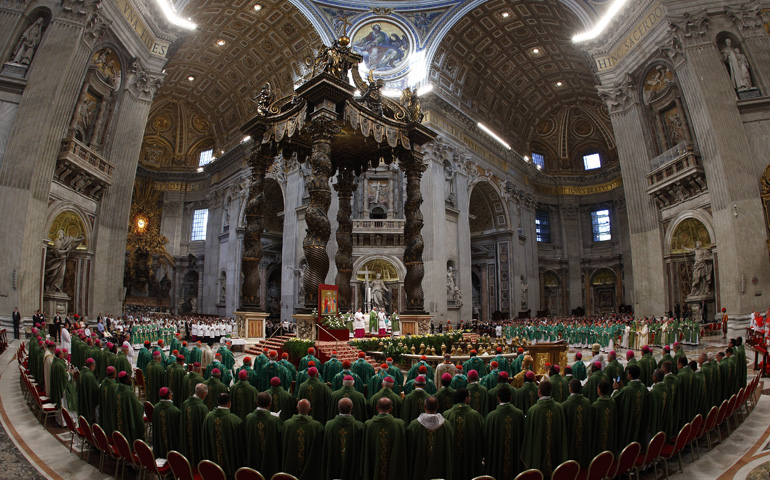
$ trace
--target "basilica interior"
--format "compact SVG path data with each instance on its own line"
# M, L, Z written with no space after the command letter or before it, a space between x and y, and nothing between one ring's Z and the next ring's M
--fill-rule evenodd
M4 61L0 75L0 201L11 224L0 232L5 254L0 262L0 318L7 322L15 306L27 321L36 310L91 318L135 309L228 316L248 306L284 320L310 309L319 283L339 286L343 311L369 307L367 287L377 275L385 283L385 310L426 314L436 322L631 312L639 316L660 316L680 303L712 317L724 307L732 319L765 309L769 282L767 201L770 196L767 159L770 74L768 11L763 2L555 0L447 0L442 2L297 0L221 1L212 0L14 1L0 4ZM343 38L351 58L335 96L320 101L314 85L323 51ZM343 128L330 132L332 171L318 173L316 133L323 101L330 121ZM410 130L363 120L372 112L385 117L418 108ZM301 103L305 116L288 125L273 120ZM260 117L274 136L262 137ZM420 141L395 138L420 132ZM327 255L311 255L311 243ZM307 220L319 213L323 226Z

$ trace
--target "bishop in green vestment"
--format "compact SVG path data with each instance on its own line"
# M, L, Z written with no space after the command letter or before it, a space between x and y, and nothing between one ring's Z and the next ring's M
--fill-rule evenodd
M192 465L197 465L203 458L203 444L202 428L203 422L209 410L205 403L205 399L208 393L208 387L202 382L195 386L194 394L184 401L181 409L180 432L180 452L185 455Z
M117 427L116 410L117 401L116 397L117 391L117 386L115 380L115 372L114 367L107 367L105 373L106 377L99 387L99 403L98 422L105 432L110 437Z
M134 440L139 439L144 440L145 424L143 418L143 408L135 394L131 382L131 378L128 373L121 371L118 377L118 383L116 395L117 409L116 416L117 424L116 429L122 433L126 438L130 445L133 445Z
M662 368L662 364L666 361L672 362L673 364L673 359L671 355L670 354L670 347L666 344L663 348L664 353L660 360L658 361L657 368Z
M470 395L470 401L469 406L481 414L482 418L486 417L489 407L489 398L487 389L479 383L479 377L473 369L468 374L468 379L469 383L467 387Z
M323 426L310 416L311 405L307 399L302 399L297 404L298 413L284 423L282 443L282 471L295 476L300 480L314 480L318 478L318 469L322 465L323 435Z
M247 455L247 466L260 472L266 479L281 471L283 421L281 421L277 413L271 412L270 407L273 398L266 392L258 393L256 410L247 415L245 423L245 435Z
M63 397L67 386L69 374L68 374L65 354L66 350L56 349L55 356L51 365L50 382L50 392L47 392L50 400L58 406L61 406Z
M365 384L359 376L351 370L351 362L347 360L342 362L343 366L343 370L331 379L331 389L334 391L338 390L342 387L344 378L347 376L351 376L354 381L354 388L360 393L365 394Z
M498 381L497 386L488 391L488 398L489 406L488 411L493 411L496 407L498 403L497 398L501 389L505 389L511 391L511 403L518 407L518 393L508 382L508 372L502 371L498 376Z
M342 363L337 357L336 351L333 351L331 357L327 362L323 364L322 368L320 369L322 377L328 381L331 381L336 375L342 371Z
M377 414L364 424L363 445L363 463L362 472L364 480L400 480L407 478L406 429L403 421L391 415L393 408L391 398L383 397L377 401Z
M224 346L220 347L217 352L221 355L221 362L227 370L232 370L235 364L235 360L231 348L231 343L229 342Z
M337 409L339 414L334 416L324 425L324 437L322 457L323 461L323 478L347 480L360 480L361 459L363 432L363 423L355 418L352 413L355 403L349 398L343 398L338 402ZM353 393L357 393L350 387Z
M312 417L323 425L327 420L329 412L329 406L331 399L331 390L326 384L321 382L318 377L319 373L316 367L309 367L308 372L309 378L299 388L297 400L305 399L309 400L311 404L311 411Z
M610 380L604 372L602 371L600 362L594 362L591 366L591 373L585 385L585 396L592 404L598 396L597 391L598 384L602 381L607 381L608 383L614 380Z
M232 413L239 417L242 421L246 421L246 417L253 412L256 406L258 392L248 381L248 372L242 369L239 373L239 381L234 384L230 390L231 401L232 403L230 408Z
M582 353L578 351L575 355L576 361L572 367L572 371L574 378L580 380L581 382L587 378L587 369L585 364L582 360Z
M617 455L620 450L620 446L616 442L617 416L617 407L614 401L610 396L611 386L608 382L601 382L598 386L598 397L596 401L591 404L592 414L594 420L592 426L593 429L592 436L594 442L593 451L593 455L606 451L610 451Z
M178 355L174 364L169 366L166 371L166 383L173 394L172 396L174 405L178 408L180 408L185 399L189 396L184 389L184 385L187 374L184 367L184 363L185 359L183 355Z
M286 370L282 364L277 361L278 356L276 351L270 351L268 362L262 365L257 373L257 386L258 390L263 391L267 390L270 386L270 381L273 377L277 377L281 379L281 383L285 385L290 385L292 380L290 373Z
M309 366L309 362L312 361L314 362L314 366L319 369L322 368L322 363L315 355L315 348L311 346L308 350L308 354L301 359L299 363L299 370L306 370Z
M535 383L536 378L534 372L530 371L525 372L525 373L523 386L517 391L518 408L524 412L525 416L528 414L528 410L538 401L538 387Z
M564 401L569 394L569 382L564 377L560 375L560 365L553 365L550 370L549 375L549 380L552 384L552 397L555 402L560 403Z
M282 387L280 379L278 377L274 377L271 381L271 388L267 390L267 393L271 395L272 399L271 406L271 411L280 413L280 419L283 421L289 420L297 411L297 399L293 396Z
M96 409L99 403L99 387L94 373L95 367L95 363L94 359L89 357L85 362L85 366L79 377L77 388L78 405L78 414L81 415L91 424L95 422L95 417Z
M453 433L452 464L453 475L460 479L470 479L482 474L482 459L485 453L484 436L484 421L481 415L470 407L469 403L470 399L469 391L465 388L456 390L453 407L443 414Z
M401 418L405 423L406 425L410 425L412 421L418 418L424 411L424 402L430 396L425 390L426 379L422 376L418 376L415 380L415 386L414 390L403 398L401 413Z
M532 468L540 470L545 475L550 477L556 467L567 460L568 449L566 423L562 407L551 399L552 387L550 381L542 381L539 387L540 400L531 408L526 418L521 454L521 460L526 468Z
M353 405L351 413L355 419L361 422L368 420L369 416L367 400L364 395L357 391L354 386L355 382L352 375L348 375L343 381L343 385L339 389L332 392L330 401L328 418L333 419L337 414L339 401L344 398L350 399Z
M608 353L608 362L603 371L608 379L608 383L613 383L619 376L621 380L625 378L624 369L617 359L616 351L612 351Z
M482 376L486 375L487 370L483 360L477 357L477 350L471 350L469 360L463 363L463 371L468 372L471 370L476 370L479 375Z
M513 480L523 469L520 457L514 452L520 452L522 448L522 439L525 423L525 418L523 412L512 404L512 390L504 388L497 390L495 400L498 404L496 408L488 414L485 420L484 436L486 448L485 455L485 474L492 476L497 480Z
M153 358L147 367L146 386L146 398L150 403L155 404L159 401L159 390L163 387L167 387L166 382L166 373L164 368L161 363L161 353L157 351L153 353Z
M216 368L212 370L210 378L204 382L208 389L208 393L205 400L210 412L216 408L219 395L223 393L229 393L229 388L220 381L221 375L220 370Z
M365 385L371 377L375 375L374 367L370 363L366 361L364 352L359 352L358 357L359 357L356 361L352 363L351 367L351 371L357 374Z
M561 405L565 416L568 439L568 459L577 461L583 469L587 468L594 456L593 447L592 431L594 422L591 407L591 402L582 394L583 388L579 380L574 379L569 383L570 395Z
M130 362L127 357L128 347L127 342L126 344L117 355L115 362L115 367L118 374L122 371L126 371L129 375L129 376L133 376L133 369Z
M652 355L651 349L648 345L644 345L642 348L643 357L639 360L639 365L641 369L641 374L640 379L645 386L650 387L652 384L652 374L656 367L656 363Z
M656 369L653 373L653 386L650 392L647 405L647 411L645 415L645 424L648 425L648 436L651 437L662 431L668 436L670 432L675 431L674 422L672 415L671 393L664 380L664 373L662 369Z
M666 432L668 438L673 438L678 434L680 426L679 421L681 406L680 385L680 381L677 376L672 371L673 368L671 362L663 362L662 369L664 373L664 382L668 389L670 396L670 405L671 411L670 416L671 420Z
M638 365L631 365L626 370L628 384L622 387L613 397L618 408L618 444L624 446L635 441L645 444L646 433L642 427L643 417L649 392L639 379L641 371Z
M153 413L153 432L152 436L154 457L159 458L167 458L168 452L173 450L180 451L179 444L180 439L179 432L179 426L181 418L181 412L174 404L172 397L172 392L169 388L163 387L160 391L160 401L154 406Z
M428 397L424 403L424 412L408 424L406 433L407 443L407 456L410 476L409 480L430 480L438 478L449 480L453 479L452 463L447 460L454 458L453 449L453 437L450 425L442 415L437 413L438 403L435 397Z
M188 364L188 371L184 379L182 384L184 400L185 400L194 394L196 385L205 382L201 374L201 370L200 363L196 362L193 364Z
M439 403L438 413L443 413L451 408L453 404L454 390L450 387L452 376L448 373L444 373L441 379L442 386L435 395Z
M391 399L392 415L397 418L400 418L402 402L400 397L393 391L393 385L394 381L390 376L384 378L381 384L382 388L369 399L369 408L370 416L373 417L377 414L377 404L380 399L384 397Z
M679 402L678 423L679 428L685 424L692 421L693 417L697 414L696 410L698 398L696 397L695 378L694 373L688 365L687 358L683 356L678 358L678 372L676 376L679 381L679 387L678 394L680 398Z
M228 478L233 478L236 470L240 467L245 456L243 437L245 432L242 420L229 411L230 398L228 393L220 393L217 399L217 408L207 414L204 420L202 428L203 442L202 442L204 458L212 461L220 466Z

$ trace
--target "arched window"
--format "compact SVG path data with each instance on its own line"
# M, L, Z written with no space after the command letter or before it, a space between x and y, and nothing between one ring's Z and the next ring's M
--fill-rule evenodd
M376 206L371 209L370 215L370 219L386 219L387 217L387 213L383 207L380 206Z

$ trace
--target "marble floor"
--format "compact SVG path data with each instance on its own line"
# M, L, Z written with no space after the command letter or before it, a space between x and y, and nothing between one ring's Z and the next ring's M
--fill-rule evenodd
M56 426L54 420L49 420L44 430L27 405L19 388L19 375L14 356L19 344L16 340L0 358L0 480L24 478L32 480L45 479L60 480L103 479L115 477L115 461L107 460L105 474L98 473L99 454L95 452L91 454L87 462L79 459L77 439L74 453L69 452L70 435L63 429ZM770 383L761 385L757 390L758 401L756 407L751 413L725 441L707 452L705 438L701 443L699 459L693 461L689 448L682 455L683 473L678 473L678 464L673 460L669 465L669 477L685 480L767 479L770 474ZM725 349L727 342L719 336L704 337L700 346L684 346L689 357L703 352L711 353ZM641 475L642 480L658 480L651 469ZM125 479L136 480L137 474L127 467ZM570 349L569 359L573 363L576 351L582 351L586 358L587 350ZM753 377L753 355L746 351L752 362L749 366L749 378ZM658 479L665 478L662 469L658 467ZM236 360L240 363L245 354L237 353ZM712 437L716 443L716 432Z

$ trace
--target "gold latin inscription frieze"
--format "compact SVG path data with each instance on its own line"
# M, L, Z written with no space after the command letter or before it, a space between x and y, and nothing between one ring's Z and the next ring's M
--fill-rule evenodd
M159 39L155 36L145 22L140 14L131 3L131 0L114 0L120 11L132 29L136 32L142 43L146 45L151 54L156 56L163 57L167 55L170 43Z
M664 10L659 1L651 5L639 21L634 26L629 33L610 54L596 57L594 59L598 71L601 72L613 69L619 61L623 58L664 18Z
M588 186L560 186L556 187L539 185L534 185L535 191L538 193L546 195L563 195L582 196L608 192L622 186L622 178L619 177L611 181L603 184Z

